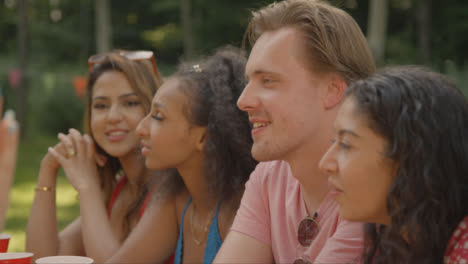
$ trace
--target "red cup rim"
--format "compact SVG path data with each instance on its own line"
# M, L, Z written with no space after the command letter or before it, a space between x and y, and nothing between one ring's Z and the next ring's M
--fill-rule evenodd
M33 256L34 255L33 253L25 252L10 252L8 253L0 253L0 261L3 260L11 260L18 259L29 258Z
M0 240L6 239L10 239L12 235L10 234L4 233L0 233Z

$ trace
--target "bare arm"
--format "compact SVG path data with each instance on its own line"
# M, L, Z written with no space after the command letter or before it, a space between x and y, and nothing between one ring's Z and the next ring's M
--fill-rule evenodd
M171 199L164 202L159 202L149 207L138 224L131 233L117 253L105 262L107 263L163 263L174 253L178 236L178 222L176 210L175 199Z
M19 132L17 128L18 125L12 112L7 112L6 116L0 123L0 232L3 228L5 223L5 218L9 200L9 192L13 182L15 171ZM0 116L1 114L1 105L0 107Z
M76 129L70 129L70 134L66 136L61 134L60 139L65 146L69 149L74 149L74 155L67 157L51 149L51 154L57 159L64 169L67 178L80 195L81 234L83 243L87 256L93 258L96 263L101 263L113 255L120 248L121 244L119 239L112 229L107 213L105 205L105 197L101 190L95 157L94 141L88 136L82 136Z
M115 253L121 247L121 242L117 236L113 231L104 205L104 199L99 189L94 190L89 190L80 192L80 197L81 204L80 209L82 224L82 230L83 242L86 248L87 256L94 259L95 263L103 263Z
M235 231L231 231L226 238L215 259L213 263L273 263L272 250L270 246L254 238L239 232Z
M85 253L82 247L80 231L80 222L77 220L68 226L60 235L60 240L57 230L56 205L55 186L56 188L56 178L59 167L58 163L50 154L46 154L41 163L37 186L51 188L50 190L42 190L36 191L28 222L26 234L26 250L35 254L34 258L61 254L82 255ZM60 152L62 147L59 143L55 148Z

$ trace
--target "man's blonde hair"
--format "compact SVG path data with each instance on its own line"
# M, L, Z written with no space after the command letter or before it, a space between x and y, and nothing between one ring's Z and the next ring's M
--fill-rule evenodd
M372 75L376 69L371 53L361 29L352 17L344 11L320 0L287 0L273 3L253 13L245 35L253 46L256 40L266 31L274 31L284 27L289 27L297 29L302 34L304 55L306 66L316 72L335 72L341 75L347 83Z

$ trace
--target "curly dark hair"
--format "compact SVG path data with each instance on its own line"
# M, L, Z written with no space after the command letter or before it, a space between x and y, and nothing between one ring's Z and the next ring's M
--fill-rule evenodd
M246 60L245 53L239 49L228 46L220 49L213 55L199 61L182 63L174 75L182 84L180 88L191 100L184 110L188 120L193 125L206 127L207 138L204 147L204 173L214 199L221 201L234 199L243 193L245 184L257 163L253 158L250 153L253 142L251 135L251 127L247 114L237 108L236 103L246 84L245 71ZM178 186L184 185L179 177L168 177L169 182L165 181L164 188Z
M357 111L367 117L371 129L385 138L387 143L386 156L394 161L398 166L396 177L387 194L387 208L391 221L390 225L367 224L365 234L364 263L396 263L403 264L426 263L442 263L445 250L451 235L459 223L468 213L468 106L466 97L448 80L442 75L420 68L409 66L388 68L373 76L356 82L350 86L345 96L355 98Z

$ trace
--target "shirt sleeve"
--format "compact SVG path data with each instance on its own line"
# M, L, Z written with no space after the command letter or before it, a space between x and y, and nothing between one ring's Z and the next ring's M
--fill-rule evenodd
M351 222L343 220L340 220L334 234L326 241L325 245L313 263L360 263L363 249L364 229L364 224L359 222Z
M468 215L458 226L456 230L454 231L450 240L448 246L444 255L444 264L461 263L468 263Z
M231 229L232 230L248 235L266 244L271 246L270 223L270 218L268 198L267 185L264 181L265 181L268 171L268 166L264 163L259 163L251 175L245 186L245 191Z

